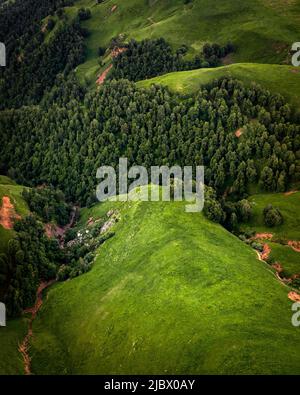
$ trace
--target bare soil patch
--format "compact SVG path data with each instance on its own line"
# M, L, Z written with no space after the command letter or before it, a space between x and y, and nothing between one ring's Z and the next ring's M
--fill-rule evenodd
M13 227L14 221L21 218L15 211L14 205L11 202L9 197L7 196L3 196L2 201L2 206L0 210L0 224L6 229L12 229Z
M238 139L239 138L242 136L243 132L242 128L238 129L235 133L235 135Z
M263 261L265 261L269 258L271 251L271 249L269 245L268 244L264 244L263 250L261 254L261 257Z
M113 58L115 58L120 54L127 51L127 48L125 47L115 47L111 52L112 59Z
M271 233L258 233L251 239L256 240L272 240L273 236L273 234Z
M100 75L96 82L99 86L103 84L106 79L107 76L109 72L112 68L114 66L110 65L109 65L107 69Z
M294 291L291 291L290 293L289 291L288 298L291 300L295 302L300 302L300 295Z
M288 241L288 244L294 251L299 252L300 252L300 241Z
M298 192L297 190L291 190L293 191L289 191L285 193L284 192L284 196L289 196L294 194Z

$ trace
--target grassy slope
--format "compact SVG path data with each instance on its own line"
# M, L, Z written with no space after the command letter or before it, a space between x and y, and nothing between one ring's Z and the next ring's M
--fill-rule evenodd
M300 196L300 192L287 196L281 193L273 193L259 194L251 196L249 200L253 203L253 219L243 228L249 228L254 229L259 233L265 232L269 233L273 233L275 238L282 238L288 240L300 240L300 206L299 202ZM275 207L279 208L283 215L284 219L284 223L279 226L271 228L265 225L263 219L263 210L268 204L271 204Z
M286 0L250 0L246 2L211 0L195 0L189 5L184 5L182 0L120 0L105 0L103 4L97 5L95 0L78 0L74 6L67 9L68 13L73 15L80 6L90 7L92 14L92 18L83 24L91 33L87 40L87 57L86 62L78 67L78 74L81 79L85 77L95 80L99 67L97 61L97 51L99 46L107 46L112 37L122 34L128 39L133 38L138 39L163 37L176 48L184 44L189 46L189 57L200 51L204 42L214 42L225 43L231 40L237 47L237 51L232 60L238 62L278 63L286 61L291 44L299 39L300 1L296 0L286 2ZM111 8L117 4L117 9L111 13Z
M0 327L0 348L1 352L0 365L0 375L8 375L23 374L24 371L22 357L18 350L18 345L21 343L27 332L27 323L25 319L19 318L21 319L12 320L8 321L6 327Z
M76 279L55 286L49 291L47 300L34 324L34 340L32 347L33 373L129 373L233 373L300 373L300 359L299 330L291 325L291 303L287 297L288 288L279 283L268 266L258 261L253 250L219 226L209 222L201 215L184 213L183 203L106 203L84 211L82 224L90 217L103 217L111 207L119 207L122 218L115 228L117 234L100 248L96 262L91 272Z
M195 92L203 85L207 84L215 79L225 76L229 76L241 80L248 85L255 82L274 92L280 93L293 105L300 107L300 69L295 67L280 65L274 65L247 63L235 64L218 68L202 69L167 74L162 76L147 80L138 82L138 86L143 87L148 87L154 84L158 84L167 85L171 90L183 93L191 93Z

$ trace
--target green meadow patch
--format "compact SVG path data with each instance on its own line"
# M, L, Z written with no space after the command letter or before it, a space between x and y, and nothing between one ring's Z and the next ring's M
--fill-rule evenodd
M253 210L253 218L246 224L242 226L242 230L254 230L258 233L271 233L274 235L273 239L296 240L300 240L300 191L289 195L282 193L273 193L257 194L250 197L249 199L252 204ZM263 215L263 209L269 204L270 204L279 209L283 216L284 221L282 225L271 227L265 226Z
M165 38L175 50L184 44L189 48L188 57L192 57L201 51L204 42L216 42L220 44L225 44L230 41L234 43L237 49L229 61L234 62L278 63L289 62L288 54L292 43L299 40L298 33L300 7L299 2L288 2L281 0L276 2L260 0L251 0L246 2L238 2L234 0L228 0L224 3L217 0L194 0L187 4L182 0L126 0L108 0L98 5L94 0L78 0L73 7L66 8L67 15L74 16L80 7L89 7L93 16L82 24L91 32L86 41L87 57L85 62L77 68L77 73L80 79L96 80L98 63L98 48L108 46L112 37L122 36L125 42L133 38L137 40L148 38Z

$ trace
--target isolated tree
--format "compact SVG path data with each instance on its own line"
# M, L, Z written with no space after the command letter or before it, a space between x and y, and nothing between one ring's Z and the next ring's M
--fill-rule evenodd
M283 223L283 217L279 209L275 208L270 204L263 210L264 221L267 226L272 227L280 225Z

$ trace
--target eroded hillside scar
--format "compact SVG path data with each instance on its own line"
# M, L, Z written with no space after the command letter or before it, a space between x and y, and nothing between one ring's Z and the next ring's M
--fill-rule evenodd
M10 197L6 196L3 196L2 201L2 206L0 210L0 224L6 229L12 229L13 227L14 222L16 219L20 219L20 217L16 212L14 206L10 201Z

